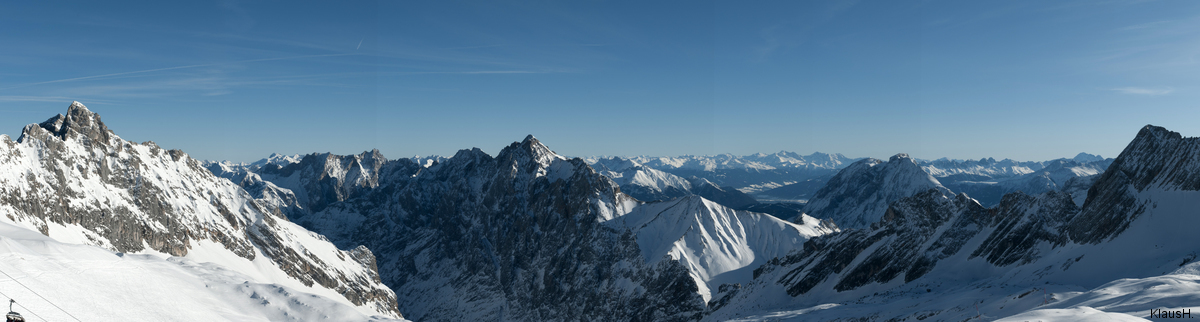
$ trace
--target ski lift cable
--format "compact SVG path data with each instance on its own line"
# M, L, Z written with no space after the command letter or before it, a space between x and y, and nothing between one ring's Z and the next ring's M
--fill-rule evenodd
M19 308L20 306L24 311L28 312L39 319L43 321L50 321L46 319L37 314L32 310L18 303L14 300L10 303L16 304ZM4 293L0 292L0 295L11 299L12 300L13 298Z
M1 273L6 276L19 285L30 291L37 296L53 306L66 314L75 320L80 322L84 322L67 311L63 309L53 302L49 300L32 289L20 282L16 279L2 270L0 270L0 274Z

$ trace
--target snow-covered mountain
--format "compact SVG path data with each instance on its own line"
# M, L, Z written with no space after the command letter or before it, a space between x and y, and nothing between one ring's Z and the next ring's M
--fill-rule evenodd
M955 176L959 176L958 180L972 178L978 179L983 178L1003 178L1017 176L1031 173L1043 167L1042 163L1030 161L1016 161L1009 159L1005 159L998 161L993 158L985 158L977 160L947 160L943 158L935 161L921 161L922 168L932 175L941 178Z
M865 228L883 217L889 205L894 201L927 190L934 189L944 195L951 195L950 191L941 185L939 181L925 171L911 158L906 154L898 154L893 156L886 162L876 159L866 159L855 162L830 179L809 201L803 211L814 218L830 218L835 224L844 229L858 229Z
M858 159L852 159L839 154L814 153L806 156L791 152L782 151L774 154L762 153L740 157L729 154L706 156L653 157L649 156L627 157L592 157L584 158L591 164L595 164L601 160L615 159L632 161L643 167L657 170L685 178L701 178L709 181L719 187L730 187L746 194L752 194L819 177L831 176L839 169Z
M614 157L605 159L598 159L591 165L596 171L612 180L620 186L622 191L640 200L650 201L665 200L685 196L691 194L692 186L690 182L684 178L642 165L633 160Z
M372 251L354 244L340 250L324 238L289 221L280 210L267 201L257 199L229 180L215 176L181 150L164 150L152 142L136 143L123 140L104 125L99 116L75 101L66 112L44 122L26 126L16 141L0 134L0 221L39 232L60 242L96 246L115 252L176 256L168 260L181 265L217 265L186 274L223 274L222 284L246 278L247 287L264 290L274 288L283 292L303 292L326 298L316 302L339 303L366 315L399 318L395 294L380 281ZM255 296L254 291L238 293L229 286L230 296ZM33 250L42 255L55 257L55 250ZM88 297L97 298L111 293L99 292ZM103 254L95 249L83 253ZM167 264L149 263L157 268ZM44 240L32 243L53 244Z
M614 157L606 159L598 159L592 165L599 173L611 179L618 184L622 192L643 201L662 201L690 195L697 195L734 209L743 209L758 203L754 198L732 187L721 187L705 178L691 177L686 179L682 177L641 165L633 160Z
M988 158L977 160L951 160L941 159L934 161L918 161L922 168L935 177L942 179L950 178L951 181L958 181L971 180L978 181L997 180L1031 174L1041 171L1056 173L1056 178L1059 183L1064 182L1067 176L1084 176L1102 172L1112 160L1085 153L1081 153L1071 159L1059 159L1047 161L1016 161L1009 159L997 161L993 158ZM1069 175L1064 171L1073 172Z
M638 244L644 258L651 263L666 260L680 261L686 266L705 300L710 302L721 287L729 288L751 280L751 271L769 259L785 255L798 249L809 238L826 234L837 230L830 225L808 216L802 216L799 226L768 215L730 209L698 196L690 196L670 201L646 204L636 207L629 213L605 222L619 230L630 230L637 236Z
M280 166L285 166L294 163L298 163L304 156L299 154L287 155L273 153L267 157L258 161L246 165L252 169L257 169L267 165Z
M689 320L701 317L711 301L718 301L734 287L750 280L750 271L765 260L792 252L808 238L833 231L827 224L810 218L795 225L766 215L733 210L695 195L656 203L644 203L627 196L609 176L631 182L668 183L693 189L718 188L702 179L689 181L618 159L600 163L595 170L583 160L562 158L531 136L504 149L495 158L477 149L465 150L426 169L408 159L391 160L365 170L355 170L367 160L383 160L373 152L355 156L306 156L298 163L277 169L261 168L261 177L301 196L345 186L350 181L339 173L362 172L374 184L354 186L351 192L325 198L303 197L296 221L342 245L364 244L378 254L381 276L399 294L399 306L406 316L419 320L507 319L534 320L618 319L623 320Z
M1028 318L1146 317L1149 309L1195 308L1195 290L1200 288L1196 277L1196 240L1192 231L1200 222L1200 166L1200 138L1187 138L1159 127L1146 126L1093 184L1080 208L1069 192L1050 191L1035 196L1019 192L1007 194L995 208L985 208L966 195L948 196L934 189L897 200L888 207L885 216L865 229L846 230L807 241L803 252L777 258L755 270L755 279L706 319L720 320L733 318L814 320L851 319L879 320L902 319L959 321L973 318L994 319L999 317Z

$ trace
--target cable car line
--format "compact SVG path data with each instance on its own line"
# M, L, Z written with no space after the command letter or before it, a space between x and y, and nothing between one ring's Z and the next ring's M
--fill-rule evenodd
M63 309L56 304L22 283L8 274L2 270L0 270L0 274L2 274L39 297L45 301L66 314L77 321L84 322L67 311ZM21 305L22 308L29 309ZM1 292L0 295L4 295ZM32 310L29 310L32 314ZM36 316L38 314L33 314ZM37 317L41 318L40 316Z
M0 292L0 296L1 295L5 297L10 298L10 311L12 311L11 308L11 304L15 304L39 319L43 321L50 321L46 319L37 314L32 310L20 304L16 304L15 300L14 300L6 294Z

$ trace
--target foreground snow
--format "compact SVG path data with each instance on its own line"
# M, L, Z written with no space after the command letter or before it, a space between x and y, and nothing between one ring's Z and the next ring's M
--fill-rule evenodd
M1171 274L1142 278L1119 279L1090 290L1083 290L1079 286L1048 284L1043 288L1012 286L1009 278L995 278L968 284L925 284L867 295L853 301L813 305L787 306L748 311L741 316L728 318L729 321L826 321L858 317L881 321L889 318L930 321L1170 321L1178 319L1151 317L1152 312L1179 311L1192 312L1192 317L1200 313L1200 275L1194 275L1200 268L1200 264L1193 263ZM761 303L765 307L773 307L775 303ZM910 312L902 315L892 316L899 312Z
M34 231L18 227L3 220L0 224L0 270L8 276L0 276L0 292L17 300L19 305L16 309L32 321L66 321L78 319L85 321L113 321L129 319L152 321L400 321L386 317L363 315L360 310L341 301L303 292L287 286L261 282L257 279L211 262L203 263L185 258L146 254L116 253L94 246L63 243Z

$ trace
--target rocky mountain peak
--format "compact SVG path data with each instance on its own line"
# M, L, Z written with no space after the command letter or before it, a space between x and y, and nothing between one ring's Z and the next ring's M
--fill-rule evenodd
M1200 138L1185 138L1180 134L1158 126L1148 125L1140 130L1138 134L1089 189L1080 214L1070 225L1069 232L1073 241L1081 243L1098 243L1119 234L1127 228L1131 222L1153 207L1141 195L1148 190L1159 189L1169 191L1200 191L1200 157Z
M526 172L544 174L545 169L556 159L565 159L551 150L532 135L528 135L520 142L514 142L504 149L497 155L496 159L505 162L514 162Z
M31 135L39 137L35 131L43 129L53 136L65 141L71 139L83 139L87 142L101 142L106 143L117 136L105 126L99 115L89 110L82 104L76 101L71 104L66 115L59 114L36 125L26 126L19 141L23 141L26 137Z
M365 151L357 155L356 159L363 168L373 173L377 172L387 161L386 157L381 154L378 149L373 149L370 151Z
M1170 138L1173 139L1178 139L1182 138L1181 134L1165 129L1165 128L1148 124L1141 129L1135 138L1134 143L1139 141L1151 139L1156 141Z
M519 145L520 150L528 152L531 157L532 155L536 159L550 158L557 155L554 152L532 135L527 135Z
M889 162L895 162L903 160L906 160L911 162L912 160L907 153L899 153L890 157Z

